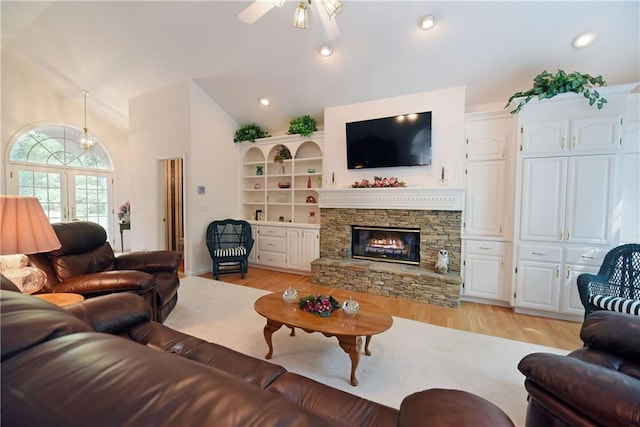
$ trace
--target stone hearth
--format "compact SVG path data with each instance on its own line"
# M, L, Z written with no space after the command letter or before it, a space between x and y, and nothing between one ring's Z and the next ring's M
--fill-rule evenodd
M464 190L387 188L377 189L320 190L320 258L312 262L312 283L355 291L388 296L450 307L459 307L460 289L462 281L460 277L461 242L460 236ZM351 225L402 227L420 228L420 266L392 264L351 258ZM435 273L434 267L437 254L440 249L448 249L450 258L449 273L445 275Z

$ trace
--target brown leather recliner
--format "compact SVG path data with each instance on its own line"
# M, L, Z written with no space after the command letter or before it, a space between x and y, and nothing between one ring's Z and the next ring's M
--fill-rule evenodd
M525 387L529 394L526 427L545 426L640 426L640 317L616 312L597 311L588 315L579 334L585 345L565 356L542 353L531 354L522 359L517 368L526 376Z
M50 293L69 292L82 294L86 298L117 292L133 292L142 296L149 304L152 310L154 321L163 322L177 303L179 282L177 270L181 259L181 253L173 251L150 251L129 253L116 257L107 239L106 231L97 223L82 221L63 223L57 223L52 226L62 245L60 249L51 252L29 255L30 262L45 272L47 276L47 283L39 293Z

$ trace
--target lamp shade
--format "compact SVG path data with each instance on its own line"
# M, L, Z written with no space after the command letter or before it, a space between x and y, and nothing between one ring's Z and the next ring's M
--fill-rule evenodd
M0 195L0 255L15 254L30 254L42 252L48 252L60 248L61 244L56 235L37 198L33 197L10 196Z

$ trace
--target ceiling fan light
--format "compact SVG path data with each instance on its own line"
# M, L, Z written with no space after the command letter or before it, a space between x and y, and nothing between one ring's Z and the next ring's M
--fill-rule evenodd
M280 8L284 4L286 0L273 0L271 1L274 6Z
M308 27L308 15L307 6L304 1L299 1L294 14L292 25L295 27L305 29Z
M419 28L423 30L428 30L432 28L436 25L436 20L434 16L432 15L425 15L419 19L418 24Z
M342 9L343 8L343 4L338 0L324 0L323 4L326 11L330 19L337 15Z

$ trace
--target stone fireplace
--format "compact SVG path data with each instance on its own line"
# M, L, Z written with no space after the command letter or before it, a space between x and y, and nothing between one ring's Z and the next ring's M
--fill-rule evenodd
M394 297L450 307L459 307L461 284L460 272L462 211L464 200L464 190L458 189L394 188L370 189L320 189L320 258L312 262L312 283L350 290ZM375 233L389 231L408 230L416 240L418 257L410 262L389 262L393 246L400 246L394 237ZM368 236L381 241L376 248L370 248L369 253L362 256L354 252L352 232L354 228L371 229ZM439 249L449 250L449 274L444 275L435 273L434 266ZM387 258L382 260L371 259L374 251L380 251Z

